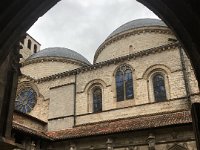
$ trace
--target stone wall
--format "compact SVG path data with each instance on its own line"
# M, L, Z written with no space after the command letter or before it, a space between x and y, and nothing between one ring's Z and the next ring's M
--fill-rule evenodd
M183 109L188 109L189 102L186 98L186 92L181 63L179 49L178 48L158 53L127 61L102 67L102 68L78 74L77 79L77 89L76 106L77 124L82 124L86 123L119 118L142 115L150 113L154 113L171 111L175 111ZM119 102L116 101L116 93L115 80L114 76L116 68L122 64L126 64L130 66L133 70L134 97L133 99ZM155 103L153 94L153 90L150 84L151 80L150 76L155 72L163 72L166 76L166 82L167 102ZM91 93L90 88L100 84L102 88L102 98L103 112L101 113L93 114L91 109L92 101L90 97Z
M26 38L24 39L23 43L21 43L23 47L23 49L28 49L31 51L31 54L35 53L34 52L34 45L38 46L37 47L37 52L40 51L40 47L41 45L32 37L28 34L26 34ZM30 50L28 47L28 40L32 41L31 42L31 45Z
M75 122L77 125L121 118L151 114L184 110L188 110L190 103L187 96L184 77L179 48L170 48L146 55L142 55L135 58L130 58L130 60L119 61L112 64L111 63L95 69L89 69L86 71L82 71L70 75L57 78L48 78L47 81L34 83L37 87L40 95L36 105L30 115L47 122L48 120L48 130L51 131L72 128ZM106 60L116 57L121 56L151 48L171 43L168 38L176 38L169 33L153 32L144 32L142 33L125 37L106 46L99 56L98 61ZM22 67L22 74L29 75L35 79L71 70L79 67L78 65L54 61L46 61L29 64ZM132 70L134 98L126 100L117 103L116 92L115 73L119 66L124 64L128 65ZM152 75L157 72L163 73L165 80L165 85L167 96L167 100L163 102L155 102L154 97L152 83ZM199 99L197 82L195 80L193 71L186 55L184 53L184 56L191 93L196 96L191 97L196 101ZM96 85L102 88L102 112L98 113L93 113L93 105L92 90ZM29 78L20 78L20 82L26 81L31 82ZM75 85L77 86L73 88L69 86ZM132 44L131 50L129 48L130 44ZM113 56L107 56L107 54L112 54ZM74 115L76 116L76 120L74 120ZM74 104L75 106L75 115L74 112Z
M76 77L72 75L57 79L53 79L37 84L38 89L42 98L44 98L40 101L46 105L39 104L39 100L34 109L29 115L36 116L45 121L49 118L49 130L57 130L60 128L54 128L59 121L62 125L62 129L68 128L73 126L73 118L69 119L65 118L68 114L66 113L58 117L58 120L54 119L48 117L48 112L56 115L55 111L49 111L49 101L52 99L59 99L59 94L66 98L73 96L73 92L67 92L68 90L61 88L62 87L69 84L76 84L76 125L101 121L120 118L134 116L158 113L172 111L184 110L189 109L189 103L186 97L186 90L180 58L179 48L171 49L158 53L151 54L147 56L142 56L138 58L104 66L100 68L89 71L79 73ZM121 64L127 64L133 69L134 99L117 102L116 99L115 71ZM167 97L167 102L155 103L153 93L151 82L151 75L155 72L162 72L165 74ZM92 106L92 97L91 88L97 85L102 88L102 97L103 113L93 113ZM56 87L60 87L60 91L58 95L56 94L52 97L50 88L54 89ZM197 85L193 84L195 90L193 93L198 91ZM66 109L74 107L72 103ZM189 77L194 81L194 75ZM198 94L193 99L199 99ZM39 113L43 111L43 115ZM45 70L40 72L45 73ZM22 82L25 79L21 79ZM54 105L50 102L50 105ZM60 111L63 113L66 111Z
M75 64L68 63L64 62L50 61L43 61L45 62L34 63L27 65L23 66L21 69L22 74L28 75L29 76L35 79L36 79L48 76L55 74L60 73L80 67L79 65Z
M75 99L74 94L75 87L74 84L67 84L69 85L65 85L56 87L50 89L50 101L49 110L48 121L48 129L49 131L60 130L68 128L72 128L73 124L74 116L74 103Z
M20 54L22 54L22 59L21 57L20 62L24 62L28 57L32 55L32 54L31 50L25 47L24 46L21 50L20 48Z
M49 119L57 118L59 117L70 116L74 114L74 110L72 106L74 106L74 85L72 84L68 85L64 85L59 87L55 87L50 89L50 97L49 114Z
M38 116L33 117L30 115L25 115L22 113L15 111L13 117L13 121L20 124L20 125L24 125L22 126L28 127L34 130L42 131L46 131L47 129L47 122L42 122L44 121L38 120L36 117Z
M27 58L33 54L34 54L34 44L37 48L37 52L40 51L40 44L34 39L29 35L27 33L25 38L20 44L22 47L21 51L20 49L20 54L22 54L23 58L21 58L20 62L24 62ZM28 40L32 41L31 42L31 46L32 47L28 48Z
M96 122L110 120L114 119L132 117L158 113L171 112L181 110L187 110L188 108L188 100L186 99L181 99L179 100L175 100L171 101L169 100L165 102L154 103L150 103L141 105L133 106L133 104L131 108L131 106L119 109L120 108L114 108L108 111L104 111L100 113L87 113L83 115L78 115L76 121L76 125L89 123ZM134 104L134 100L127 100L129 101ZM123 103L125 102L121 102L119 103Z
M106 44L102 51L100 53L97 58L96 63L108 60L114 58L126 55L137 52L147 49L164 45L170 43L170 41L168 41L168 37L169 38L177 39L176 38L174 35L166 33L152 32L145 32L146 31L130 36L126 36L118 40L117 40L110 44ZM145 29L154 29L156 28L151 27L145 28L146 27L142 28L136 29L134 31ZM156 29L165 29L166 31L166 28L158 27Z
M21 78L19 81L20 84L19 85L23 86L28 83L28 85L29 83L32 87L35 86L34 90L35 89L38 95L37 97L37 101L35 106L31 112L28 114L30 115L46 122L48 121L49 106L51 97L50 94L50 88L54 87L63 86L65 84L73 84L75 79L74 76L70 76L65 78L60 79L56 79L48 82L39 83L41 84L34 83L31 81L25 78ZM62 92L65 93L67 92L63 90ZM19 87L18 88L19 90Z
M193 67L192 66L190 61L185 52L183 54L184 62L186 67L187 81L188 79L189 89L190 94L199 93L198 83L195 76Z
M110 148L116 150L149 150L149 144L148 140L150 136L152 137L155 142L153 145L155 144L155 149L158 150L167 150L177 145L188 150L196 150L196 145L191 125L184 125L186 126L172 127L174 128L167 127L164 129L154 129L143 131L137 131L122 133L106 135L97 136L81 138L82 139L69 139L65 141L61 142L56 142L52 144L52 148L56 148L58 150L66 149L70 149L70 147L74 150L87 150L91 149L96 150L102 149L100 150L108 150L110 146Z

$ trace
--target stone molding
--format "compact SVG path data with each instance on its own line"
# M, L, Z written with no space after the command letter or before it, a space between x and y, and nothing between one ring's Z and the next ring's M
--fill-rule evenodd
M93 63L95 63L99 55L102 51L104 49L109 45L120 40L128 37L133 35L137 35L145 33L151 33L155 32L153 33L169 34L173 34L171 30L166 27L165 28L159 29L150 29L144 28L135 30L135 29L132 31L127 32L127 31L124 32L115 36L111 37L110 38L105 40L98 48L95 53L94 59Z
M120 57L112 59L98 63L92 65L84 66L81 67L76 69L60 73L45 77L39 79L35 79L29 76L23 74L21 77L24 77L34 82L38 83L42 83L48 81L49 81L60 78L67 77L65 76L77 75L77 74L89 71L96 70L96 69L111 65L112 64L117 64L124 61L133 59L142 58L140 57L151 55L149 54L162 53L160 52L171 50L181 46L179 42L175 42L175 43L166 44L161 46L152 48L145 50L134 53Z
M36 63L51 62L60 62L74 64L84 66L88 65L87 66L89 65L83 62L71 59L64 58L54 57L43 57L41 58L37 58L29 60L25 60L27 61L21 63L22 65L22 67L27 65Z

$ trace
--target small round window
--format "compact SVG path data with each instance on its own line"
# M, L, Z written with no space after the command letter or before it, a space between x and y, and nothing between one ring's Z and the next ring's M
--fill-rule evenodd
M37 95L35 91L30 87L27 87L23 89L18 92L15 102L15 109L21 112L25 113L29 113L34 107L36 103Z

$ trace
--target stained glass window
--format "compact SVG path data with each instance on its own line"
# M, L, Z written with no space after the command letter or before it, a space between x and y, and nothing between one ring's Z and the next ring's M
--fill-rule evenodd
M102 110L102 91L100 87L95 87L95 89L93 91L93 112L101 112Z
M116 84L117 101L122 101L128 99L132 99L134 97L133 92L133 87L132 72L130 68L131 67L125 66L127 65L123 65L119 67L117 71L115 76Z
M36 103L36 99L37 97L36 93L31 87L27 87L27 88L22 89L17 96L15 102L15 109L24 113L29 113L34 107Z
M158 102L163 101L167 99L166 96L165 81L164 76L161 74L157 74L153 76L153 81L154 97L156 102Z

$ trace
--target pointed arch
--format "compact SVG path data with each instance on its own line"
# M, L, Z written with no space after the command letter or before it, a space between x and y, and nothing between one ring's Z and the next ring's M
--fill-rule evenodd
M116 89L116 93L117 101L121 101L130 99L134 98L133 85L132 69L129 65L123 64L124 65L120 65L115 71L115 79Z

